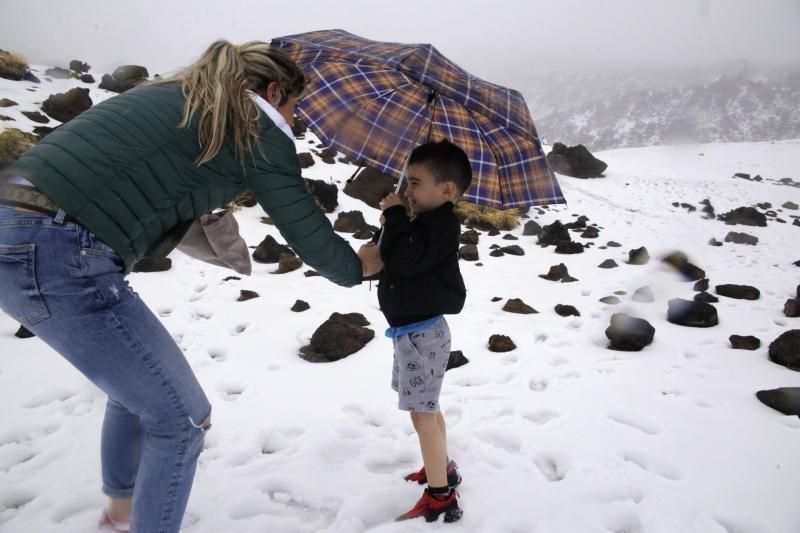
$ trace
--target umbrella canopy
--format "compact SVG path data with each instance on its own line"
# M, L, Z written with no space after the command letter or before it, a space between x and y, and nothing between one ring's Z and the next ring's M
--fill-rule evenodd
M446 139L463 148L471 161L473 172L472 186L464 195L466 200L496 208L522 207L566 202L548 164L527 106L520 92L484 81L470 74L445 57L430 44L408 44L377 42L359 37L342 30L325 30L277 38L271 43L287 53L303 70L307 78L307 90L298 108L298 114L326 145L336 148L352 160L398 178L403 177L408 156L416 145Z

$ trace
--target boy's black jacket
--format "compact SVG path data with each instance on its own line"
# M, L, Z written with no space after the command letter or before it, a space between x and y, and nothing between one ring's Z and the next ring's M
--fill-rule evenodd
M409 219L403 206L393 206L383 212L385 222L382 230L375 234L373 241L380 241L380 252L384 267L380 275L378 294L380 307L390 326L394 327L424 320L442 314L456 314L462 310L466 295L465 285L459 269L458 258L460 223L453 210L454 206L450 201L437 208Z

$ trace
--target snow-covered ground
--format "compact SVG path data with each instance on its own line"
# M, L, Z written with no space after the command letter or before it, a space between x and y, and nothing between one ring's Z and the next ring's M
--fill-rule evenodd
M768 361L767 347L782 332L800 327L800 319L783 317L782 308L800 281L800 227L790 225L798 211L777 213L789 223L770 222L767 228L730 226L670 204L710 199L718 213L759 202L800 202L800 189L730 178L734 172L800 179L800 140L769 143L678 146L618 150L596 154L610 165L605 179L559 178L569 205L529 214L542 225L584 214L602 228L596 246L579 255L557 255L516 229L516 242L481 234L479 246L482 265L460 263L469 292L464 312L450 318L454 349L462 350L471 363L447 373L442 401L449 428L450 453L461 467L463 520L455 525L391 522L420 496L420 488L401 479L421 464L414 431L389 386L392 350L373 285L345 289L299 271L276 276L273 265L254 264L253 277L223 282L232 273L174 253L172 271L131 275L131 284L159 316L184 351L213 404L213 428L206 441L184 523L186 533L301 532L347 533L436 531L490 533L795 533L800 530L797 488L800 477L800 421L767 408L755 399L756 390L800 385L800 374ZM106 398L40 340L14 338L17 323L0 314L0 532L90 532L104 503L99 480L99 432ZM657 259L671 250L682 250L717 283L752 284L762 291L757 302L719 298L720 325L706 329L685 328L666 322L667 300L693 297L692 284L681 281ZM377 335L364 349L337 363L311 365L297 356L313 332L333 311L364 313ZM608 351L604 332L613 313L622 311L647 319L657 328L654 343L638 353ZM23 110L80 81L44 82L31 94L28 84L0 80L0 96L19 101ZM264 212L257 206L236 213L244 238L253 247L268 233L283 241L274 227L259 222ZM328 165L317 159L304 176L344 184L354 167L344 164ZM708 246L710 237L722 241L730 229L759 236L759 245ZM579 281L562 285L538 277L562 261ZM376 224L379 212L340 192L338 212L359 209ZM511 336L518 349L502 354L489 352L486 341L495 333ZM763 341L759 351L732 350L729 335L755 335ZM506 298L521 298L540 314L518 316L501 310ZM645 266L626 265L627 251L645 245L654 259ZM522 245L525 256L489 257L493 243ZM646 284L654 289L654 303L632 302L631 293ZM558 303L577 306L582 317L561 318L552 309ZM617 291L626 291L616 307L597 301ZM297 298L310 302L310 310L298 314L289 310ZM237 303L240 289L256 290L262 297ZM19 115L2 126L30 129ZM597 265L611 257L620 268L600 270ZM297 142L299 151L308 151L311 134ZM623 247L598 249L610 239Z

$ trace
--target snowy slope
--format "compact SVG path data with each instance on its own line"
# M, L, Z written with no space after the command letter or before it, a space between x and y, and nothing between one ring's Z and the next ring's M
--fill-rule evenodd
M514 243L482 233L479 246L482 265L460 263L469 292L465 312L450 318L454 349L462 350L471 363L447 374L442 400L449 429L451 455L461 465L463 520L455 525L391 522L415 502L421 490L401 479L421 463L414 433L390 388L391 342L385 338L374 285L345 289L299 271L274 276L274 266L255 264L252 278L224 282L231 272L193 261L177 252L170 272L132 275L129 282L159 316L181 346L214 405L213 422L201 459L184 524L185 532L318 532L335 533L437 531L495 533L793 533L800 530L795 491L800 473L800 421L764 407L753 394L761 389L800 385L800 375L768 361L767 345L784 331L800 327L800 320L783 317L782 306L800 281L799 227L790 224L800 211L778 213L788 224L769 223L768 228L732 227L671 206L674 201L693 203L709 198L718 213L758 202L800 202L800 189L730 178L734 172L748 172L769 178L798 177L800 140L769 143L696 145L617 150L597 154L610 165L605 179L559 179L570 205L529 214L542 225L584 214L601 227L598 246L614 239L623 246L563 257L540 247L518 227ZM16 322L0 313L0 532L90 532L104 501L99 489L99 435L105 397L38 339L15 339ZM741 282L761 289L760 301L719 300L720 326L691 330L666 322L667 300L693 297L692 287L656 261L661 253L682 249L716 284ZM299 359L297 351L333 311L364 313L377 335L363 350L337 363L314 365ZM621 310L646 319L656 327L655 342L640 353L609 351L604 333L612 313ZM258 206L237 213L243 236L252 247L277 230L260 222L264 212ZM326 165L318 159L304 176L343 184L354 168L346 164ZM27 99L25 110L46 97L44 87L29 97L22 84L0 80L0 97ZM759 245L707 246L711 236L721 241L730 229L758 235ZM563 261L579 282L562 285L537 277ZM732 334L759 336L763 348L753 352L732 350L727 339ZM494 333L510 335L519 348L503 355L488 351L487 340ZM359 209L375 224L379 213L340 192L338 212ZM540 313L524 316L501 311L505 299L519 297ZM645 267L625 264L628 250L646 245L654 259ZM489 257L491 244L521 244L526 256ZM655 303L636 303L629 296L644 284L653 287ZM576 305L582 317L561 318L552 309L557 303ZM262 297L242 303L236 302L240 289L256 290ZM597 299L624 290L621 305L608 306ZM298 297L312 307L302 314L288 311ZM611 257L620 267L606 271L596 266ZM297 142L299 151L308 151L311 134Z

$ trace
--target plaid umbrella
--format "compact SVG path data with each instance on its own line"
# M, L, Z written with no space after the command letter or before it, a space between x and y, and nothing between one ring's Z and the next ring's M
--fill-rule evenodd
M325 30L273 39L272 45L282 48L303 70L307 78L306 93L298 108L298 114L326 145L336 148L352 160L370 166L399 179L403 179L408 156L415 146L431 140L447 139L466 151L472 165L474 182L464 196L469 201L496 208L566 203L559 186L548 164L527 106L520 92L484 81L471 75L446 58L431 45L390 43L368 40L341 30Z

